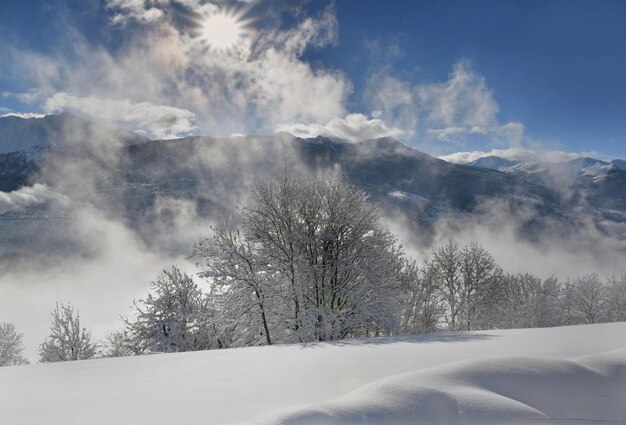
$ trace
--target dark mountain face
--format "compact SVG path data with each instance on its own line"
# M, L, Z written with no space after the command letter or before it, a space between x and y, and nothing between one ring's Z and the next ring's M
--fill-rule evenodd
M352 184L369 192L376 201L384 203L410 203L427 204L442 209L471 211L480 199L487 197L515 197L533 199L549 208L556 207L557 196L546 188L519 180L514 176L495 171L451 164L409 148L392 139L371 140L353 144L333 141L325 138L303 139L281 135L274 137L252 137L227 139L195 138L171 141L156 141L128 147L129 168L126 172L127 181L140 184L151 185L161 191L196 193L219 187L233 190L247 185L257 177L278 172L287 166L313 173L339 174Z
M467 165L471 166L491 169L496 170L500 170L507 167L511 167L516 165L520 163L520 161L506 159L494 156L485 156L487 157L480 158L467 164Z
M39 171L38 161L41 157L43 148L38 147L34 147L28 150L0 154L0 191L5 192L10 192L30 184L31 180Z

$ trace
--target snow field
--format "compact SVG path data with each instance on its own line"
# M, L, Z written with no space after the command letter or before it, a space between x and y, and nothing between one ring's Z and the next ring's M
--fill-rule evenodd
M266 424L444 424L626 423L626 322L543 329L486 331L452 334L433 334L297 345L263 347L106 359L0 368L0 423L13 425L97 424L108 425L131 424L135 425Z

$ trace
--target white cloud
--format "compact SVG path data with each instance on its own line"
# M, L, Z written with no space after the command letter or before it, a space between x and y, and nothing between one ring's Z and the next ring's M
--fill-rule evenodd
M152 23L158 21L164 17L164 12L159 8L148 6L148 2L141 0L106 0L106 7L116 11L111 21L115 24L125 24L132 20L144 23Z
M45 101L44 109L51 113L69 110L96 120L104 120L127 126L157 138L174 138L188 135L196 129L195 122L195 114L187 110L163 105L156 105L146 102L134 103L128 100L104 99L92 96L81 98L64 93L57 93Z
M167 11L174 5L183 6L189 10L196 13L205 14L213 13L218 10L218 5L201 0L153 0L149 1L143 0L105 0L106 7L114 13L111 20L114 25L125 25L132 21L144 24L149 24L156 23L167 18Z
M324 125L316 124L297 124L283 125L278 127L277 131L284 131L299 137L308 138L320 135L328 137L333 137L352 142L357 142L365 140L386 137L401 137L407 133L399 128L390 128L380 119L376 118L370 119L366 116L362 114L350 114L343 118L334 118Z
M26 208L33 206L40 205L48 201L56 201L64 204L68 201L66 197L50 189L47 185L38 183L32 186L26 187L10 192L0 192L0 214L4 214L8 212L18 212L22 211Z
M12 112L9 112L2 115L0 117L12 117L10 116L17 117L26 119L31 118L43 118L46 114L34 113Z

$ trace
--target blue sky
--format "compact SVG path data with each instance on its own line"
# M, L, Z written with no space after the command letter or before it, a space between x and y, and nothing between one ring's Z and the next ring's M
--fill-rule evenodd
M294 2L284 1L212 4L202 0L135 2L131 0L39 1L6 1L2 2L0 54L0 114L19 112L47 113L69 110L90 118L99 118L157 137L174 137L191 133L224 134L287 130L304 135L326 133L344 137L391 135L433 154L496 149L539 149L597 153L613 157L626 157L626 1L402 1L354 0ZM230 52L213 52L209 38L201 48L192 30L213 15L224 13L247 25Z

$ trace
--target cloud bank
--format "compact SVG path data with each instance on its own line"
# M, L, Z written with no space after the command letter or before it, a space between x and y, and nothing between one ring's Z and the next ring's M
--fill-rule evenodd
M487 156L494 156L509 160L515 160L525 162L544 162L553 163L564 162L583 157L593 157L598 158L602 156L597 152L571 152L556 150L543 150L519 147L513 147L506 149L494 149L487 151L458 152L451 154L438 156L439 158L453 163L462 164L466 164Z
M27 186L17 190L8 193L0 191L0 214L4 214L10 212L22 212L28 207L40 205L50 201L54 201L62 205L69 203L69 198L50 189L47 185L38 183L32 186Z
M362 114L349 114L344 118L334 118L324 125L318 124L292 124L279 126L277 132L288 132L298 137L309 138L318 136L322 136L339 139L351 142L359 142L365 140L386 137L401 137L407 133L403 130L398 128L389 128L382 119L374 118L371 119Z
M139 133L162 139L170 139L190 135L196 130L196 115L188 110L162 105L157 105L146 102L135 103L127 99L119 100L94 97L78 98L61 91L46 99L44 109L49 113L57 113L65 111L71 111L82 115L91 120L97 121L102 120L109 122L121 127L126 127Z

